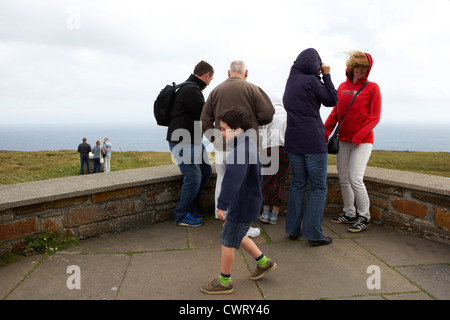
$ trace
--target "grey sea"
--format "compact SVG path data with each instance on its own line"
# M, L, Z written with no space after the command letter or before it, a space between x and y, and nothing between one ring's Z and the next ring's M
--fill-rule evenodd
M136 124L121 124L77 125L73 124L45 125L20 125L16 124L0 125L0 150L20 151L67 150L76 150L84 136L93 147L98 139L102 142L106 136L113 145L113 151L147 151L170 152L166 139L166 128L152 123L145 124L139 123ZM380 123L374 130L375 137L374 150L420 151L431 152L450 152L450 125L441 124L437 125L417 125L386 123Z

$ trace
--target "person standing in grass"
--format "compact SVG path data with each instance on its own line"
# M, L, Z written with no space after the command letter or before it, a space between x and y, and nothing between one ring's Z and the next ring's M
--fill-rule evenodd
M84 173L84 164L86 164L87 172L88 175L90 173L89 154L91 151L91 146L87 143L87 139L83 137L83 142L79 145L77 150L80 154L80 165L81 163L80 174L83 175Z
M252 222L258 219L262 203L261 180L261 165L256 144L251 135L244 132L254 127L251 115L243 108L236 107L225 112L220 118L221 133L227 144L232 150L226 160L226 168L222 183L222 187L217 202L217 215L220 220L226 220L221 237L221 268L219 277L202 286L201 291L208 294L229 294L234 292L234 287L230 277L234 260L235 249L244 248L256 260L257 266L250 276L250 280L257 280L267 273L275 269L277 264L265 256L251 238L246 235ZM228 211L225 219L223 211Z
M102 152L100 139L96 141L96 147L95 145L92 149L93 157L93 164L94 168L93 169L93 173L99 173L101 169L101 164Z
M104 172L110 172L110 164L112 149L112 144L110 143L108 138L104 138L103 146L102 146L104 157Z
M374 139L373 130L380 120L381 110L381 97L380 90L377 84L373 82L368 82L355 99L345 116L339 131L339 152L337 156L337 165L338 175L344 206L342 214L330 220L332 222L350 224L348 232L361 232L369 226L370 220L370 201L363 181L364 173L372 151ZM349 55L346 65L346 81L341 84L338 89L338 102L328 117L325 123L326 139L330 136L335 126L343 116L351 100L360 87L366 83L373 64L372 55L359 51L352 51Z

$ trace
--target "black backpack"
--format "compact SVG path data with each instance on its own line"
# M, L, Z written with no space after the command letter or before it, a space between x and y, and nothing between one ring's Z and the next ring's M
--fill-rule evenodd
M171 112L175 99L175 95L180 88L186 84L195 82L187 81L176 85L173 81L172 85L166 85L161 91L157 97L154 103L154 116L156 120L158 125L163 126L169 126L171 119L172 119Z

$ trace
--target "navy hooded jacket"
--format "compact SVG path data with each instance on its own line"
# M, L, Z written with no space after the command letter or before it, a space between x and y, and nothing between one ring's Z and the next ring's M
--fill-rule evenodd
M285 151L292 153L301 153L310 154L327 152L324 123L321 118L319 110L321 105L332 107L337 104L337 92L331 80L330 74L323 75L323 83L321 80L318 72L322 65L321 59L318 53L315 49L311 48L301 52L292 66L283 97L283 103L287 113L287 127L285 135Z
M262 204L261 177L260 173L261 165L256 144L252 137L244 132L227 143L230 147L234 147L230 154L227 156L225 174L222 183L220 195L218 196L217 208L227 211L226 219L235 222L251 222L258 219Z

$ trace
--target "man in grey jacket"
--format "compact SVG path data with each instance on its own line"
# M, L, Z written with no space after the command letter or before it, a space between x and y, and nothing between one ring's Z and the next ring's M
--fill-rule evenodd
M200 119L202 122L202 130L206 136L214 145L216 150L215 161L215 165L217 176L215 193L216 207L217 210L217 199L221 190L221 186L225 170L225 161L227 154L225 147L226 143L222 140L216 141L217 138L221 139L223 137L218 135L210 136L204 132L214 128L220 130L220 126L219 115L235 107L241 107L246 110L252 115L253 127L257 135L259 126L268 124L272 121L275 111L270 99L266 93L259 87L247 81L248 73L247 67L243 61L233 61L228 72L228 79L223 82L211 91L204 106ZM259 229L251 228L247 236L255 236L259 235Z

